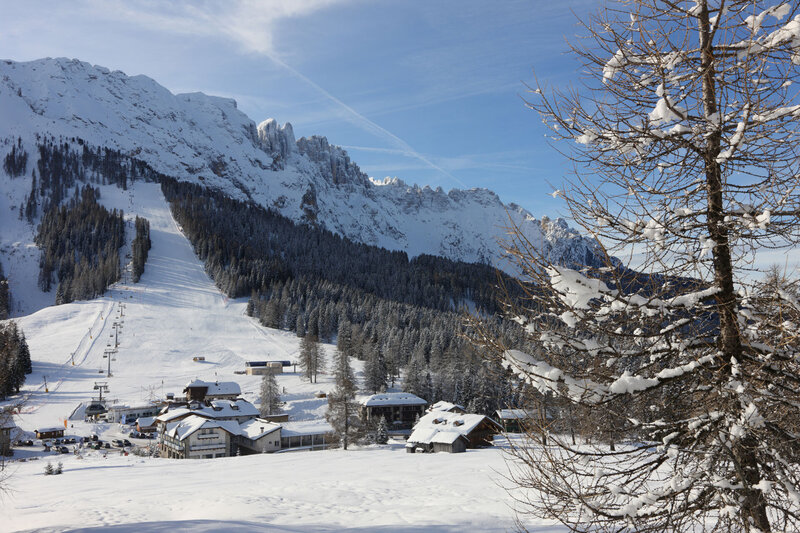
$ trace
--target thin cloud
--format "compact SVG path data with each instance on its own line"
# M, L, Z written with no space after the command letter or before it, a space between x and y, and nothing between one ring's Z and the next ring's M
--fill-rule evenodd
M350 0L309 0L301 2L294 0L242 0L217 4L206 2L196 3L188 2L166 3L144 0L129 2L118 1L109 3L92 0L93 5L108 17L132 22L152 30L198 36L219 37L235 42L245 50L263 55L308 85L345 113L348 120L364 130L386 141L408 155L415 158L464 187L464 183L452 174L417 151L401 138L371 120L284 61L275 49L273 38L275 23L281 19L303 16Z

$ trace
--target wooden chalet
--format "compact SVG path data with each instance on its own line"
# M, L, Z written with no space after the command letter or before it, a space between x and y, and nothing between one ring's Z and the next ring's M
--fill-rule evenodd
M187 384L183 391L187 401L200 401L216 399L228 399L232 400L241 397L241 389L237 382L219 382L221 381L208 382L196 379Z
M466 450L493 445L493 436L500 433L502 429L500 425L490 418L483 415L442 411L432 411L423 416L415 426L407 441L406 448L410 454L416 451L431 452L438 451L459 452L462 445ZM458 440L455 435L463 436L463 443Z
M62 438L64 435L64 427L52 427L50 428L35 429L36 438L41 439Z

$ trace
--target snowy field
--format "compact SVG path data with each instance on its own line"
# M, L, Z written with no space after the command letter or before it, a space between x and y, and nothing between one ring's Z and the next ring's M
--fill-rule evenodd
M198 531L510 531L515 525L511 498L501 486L506 466L501 449L472 450L464 454L405 454L401 442L388 446L342 451L299 452L210 460L184 461L118 455L119 451L49 456L37 448L19 448L7 470L9 491L0 497L0 532L25 530ZM108 382L110 399L121 403L138 404L168 392L179 394L190 379L237 381L245 398L256 403L260 377L239 375L246 360L296 360L300 342L293 334L264 328L244 314L245 300L230 301L215 288L175 223L157 185L136 183L134 192L103 186L101 200L106 206L124 209L126 217L143 216L150 220L152 247L142 280L137 284L118 283L103 298L42 309L18 320L28 338L34 369L24 388L26 404L16 423L24 430L63 425L78 404L96 396L95 381ZM277 378L292 420L322 419L327 402L314 394L332 389L331 377L324 375L317 384L308 384L291 370ZM126 436L116 424L90 424L70 418L66 435L85 436L97 431L104 440ZM112 376L107 378L104 351L115 342L113 322L122 321L118 352L111 364ZM63 475L44 476L47 460L64 462ZM545 524L525 524L534 531L561 531ZM22 295L36 306L42 295ZM204 363L191 360L204 355Z
M496 481L505 467L500 449L471 450L463 454L405 454L402 444L345 451L299 452L203 460L172 460L110 455L104 460L98 452L81 460L65 455L63 475L44 476L44 460L19 463L13 467L12 490L0 503L0 531L32 530L52 531L110 529L129 532L192 530L225 531L306 531L497 532L513 530L513 514L508 506L509 497ZM562 531L553 527L532 525L533 532Z

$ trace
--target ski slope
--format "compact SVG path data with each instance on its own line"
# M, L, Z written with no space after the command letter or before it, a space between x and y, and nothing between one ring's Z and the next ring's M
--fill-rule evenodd
M19 448L7 471L9 492L0 498L0 531L185 531L399 531L416 532L509 531L515 526L510 497L500 485L507 466L501 449L471 450L464 454L405 454L402 441L386 446L370 446L344 452L340 450L271 454L210 460L183 461L120 455L120 451L83 451L83 456L43 454L40 448ZM264 328L244 314L246 301L228 299L217 290L173 219L157 184L135 183L129 191L104 186L101 201L107 206L123 209L127 219L142 215L150 221L152 246L144 274L138 284L119 282L103 297L90 301L48 307L18 320L28 338L34 369L24 388L25 406L15 422L24 430L61 425L78 405L97 395L92 386L98 381L108 383L110 399L134 405L167 392L179 393L191 378L229 380L239 382L245 397L256 403L260 377L234 374L249 359L296 359L300 341L291 333ZM277 378L285 392L286 409L294 421L324 418L327 400L315 398L316 391L332 389L332 377L323 374L318 384L308 384L290 370ZM69 419L67 434L79 436L97 432L105 439L123 437L124 430L113 424L93 424ZM104 352L115 343L113 322L122 322L118 352L107 377ZM64 462L64 474L46 477L42 472L47 460ZM535 531L556 531L551 525L526 524ZM191 360L196 354L206 357L202 364Z
M298 339L291 333L263 328L254 320L244 315L245 300L230 300L220 293L205 273L202 265L172 218L158 185L149 183L135 183L127 192L112 186L102 187L101 202L109 208L123 209L130 224L129 239L134 234L132 220L137 214L150 220L152 245L145 271L139 283L118 282L102 297L95 300L48 307L18 320L27 337L34 362L34 373L28 376L25 389L29 401L19 423L28 429L61 424L79 402L88 400L97 393L92 389L96 381L108 382L110 398L123 403L140 403L168 392L180 394L186 383L195 378L210 380L231 380L239 382L246 398L255 402L260 377L233 374L244 369L245 361L270 359L295 360L299 346ZM299 393L311 393L329 386L327 382L311 386L303 382L293 373L279 377L280 384ZM299 418L316 418L324 415L324 399L300 411L289 411ZM108 362L103 355L118 342L119 347L111 362L112 377L107 377ZM205 362L193 362L193 356L205 356ZM113 326L115 322L122 323L117 333Z

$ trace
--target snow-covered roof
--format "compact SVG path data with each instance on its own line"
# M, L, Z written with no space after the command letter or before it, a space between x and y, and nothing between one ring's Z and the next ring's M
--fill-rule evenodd
M206 396L225 395L241 395L241 389L238 383L234 382L221 382L217 381L213 382L208 382L196 379L187 384L184 390L191 388L199 388L206 387L207 389Z
M229 420L210 420L201 416L192 415L180 421L168 424L166 434L171 437L176 438L179 440L184 440L199 429L220 428L233 435L237 435L241 434L239 423Z
M53 432L64 431L64 427L46 427L44 428L36 429L35 432L40 433L48 433Z
M329 423L324 420L307 420L301 421L285 422L280 424L282 437L295 436L324 434L333 432L333 428Z
M433 437L439 432L439 428L429 427L419 427L414 430L407 441L407 447L416 445L418 443L428 443L432 442Z
M159 407L155 404L144 404L135 406L131 406L126 404L117 404L113 405L108 408L109 411L119 412L131 410L145 410L156 409Z
M395 392L391 393L383 393L361 398L360 403L364 406L384 406L405 405L424 405L428 404L425 400L413 394L405 392Z
M157 417L157 420L161 422L168 422L184 416L192 414L212 419L225 419L236 418L245 416L252 417L258 416L259 412L257 408L249 402L243 399L235 400L215 400L209 403L212 405L203 405L199 408L183 407L175 409L171 409Z
M486 420L493 424L497 424L484 415L464 413L455 413L443 411L432 411L420 418L408 440L409 443L431 443L437 433L445 431L453 431L461 435L466 436L482 422Z
M230 417L251 416L255 417L259 415L259 410L251 403L243 399L239 399L235 400L213 400L211 403L213 411L218 413L217 417L230 416Z
M460 410L461 412L465 412L466 410L463 406L449 402L445 401L439 401L429 407L428 411L445 411L447 412L456 410Z
M155 423L156 418L154 417L139 417L136 422L141 427L149 427L154 425Z
M240 424L240 431L242 435L252 440L256 440L277 430L281 430L281 425L261 419L256 418Z
M437 431L430 440L431 443L449 444L453 443L460 438L466 438L460 433L456 431Z
M533 417L532 413L524 409L501 409L496 411L497 417L503 420L514 420L529 419Z

